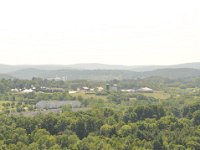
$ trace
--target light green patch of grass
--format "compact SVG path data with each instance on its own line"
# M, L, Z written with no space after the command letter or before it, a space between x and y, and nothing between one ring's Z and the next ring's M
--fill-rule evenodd
M72 94L69 95L77 97L80 96L84 98L82 99L91 99L89 98L99 99L106 100L107 99L106 96L99 95L101 96L94 94L88 94L80 92Z
M144 93L142 94L149 97L153 97L157 99L164 99L162 100L167 99L170 97L170 96L171 95L162 91L156 91L152 93Z

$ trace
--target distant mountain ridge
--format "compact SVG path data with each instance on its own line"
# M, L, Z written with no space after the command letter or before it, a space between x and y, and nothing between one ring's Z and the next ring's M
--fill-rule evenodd
M128 70L78 70L74 69L58 70L47 70L29 69L21 70L9 73L9 75L15 77L15 78L26 79L30 79L34 77L46 78L47 79L58 78L62 78L64 77L69 80L106 80L119 79L117 80L128 79L145 78L149 77L156 76L174 79L181 78L196 77L200 77L200 69L182 68L172 68L168 69L160 69L151 71L139 72L132 71Z
M31 69L48 70L64 70L68 69L85 70L127 70L140 72L158 70L158 69L177 68L185 68L200 69L200 62L196 62L198 63L189 63L173 65L159 65L135 66L117 65L111 65L96 63L85 63L81 64L63 65L8 65L0 64L0 74L5 74L16 71L21 70L28 69L33 68Z
M94 64L85 64L63 65L21 65L14 66L6 65L0 65L0 78L13 78L26 79L30 79L34 77L47 78L51 79L56 78L66 78L69 80L79 80L83 79L88 80L100 80L125 79L144 78L153 76L157 76L169 78L179 78L196 77L200 77L200 63L188 63L184 64L165 66L130 66L116 65Z

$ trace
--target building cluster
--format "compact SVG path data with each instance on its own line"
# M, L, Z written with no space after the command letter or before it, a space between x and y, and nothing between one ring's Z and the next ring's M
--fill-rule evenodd
M47 87L43 87L37 88L33 86L30 87L32 88L26 88L20 89L14 88L16 89L11 89L11 92L24 93L40 92L46 92L50 93L57 92L65 92L65 89L61 88Z
M24 88L20 89L16 88L15 89L11 89L11 92L16 92L27 93L31 93L36 91L36 86L35 88L32 84L31 88Z
M103 87L99 86L100 87L90 88L86 86L79 88L77 88L77 92L81 92L85 93L90 94L98 92L101 92L105 89Z
M52 88L46 87L41 87L40 90L42 92L51 92L49 93L58 92L64 92L66 91L62 88L56 88L50 87Z
M142 87L144 88L134 89L121 89L122 92L126 92L133 93L137 92L140 93L152 93L155 91L153 89L146 87Z
M146 87L144 87L137 89L120 89L117 84L106 84L105 87L99 86L98 86L94 88L90 88L86 86L80 87L75 90L69 91L69 94L73 94L79 92L85 93L88 94L92 94L104 92L117 92L117 91L133 93L135 92L142 93L150 93L154 92L154 90L150 88ZM34 86L30 86L32 87L28 89L26 88L20 89L14 88L16 89L11 89L11 92L19 92L24 93L41 92L46 92L50 93L59 92L65 92L66 90L62 88L48 87L41 87L37 89Z
M152 93L155 91L152 89L147 87L143 87L138 89L119 89L118 85L116 84L106 84L105 89L104 88L100 86L95 88L90 88L85 86L80 88L77 88L77 91L70 91L70 93L82 92L87 93L93 93L107 91L111 92L115 92L119 91L124 92L135 93L133 92L144 93Z

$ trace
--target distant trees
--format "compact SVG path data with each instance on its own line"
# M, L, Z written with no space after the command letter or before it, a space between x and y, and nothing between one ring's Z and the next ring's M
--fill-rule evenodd
M183 114L183 116L187 116L187 117L191 118L193 113L198 110L200 109L200 103L194 103L196 104L191 104L184 107Z
M194 112L193 115L193 121L195 125L200 125L200 110L198 110Z
M146 106L130 107L124 110L122 109L118 110L114 108L93 109L86 112L75 112L67 111L63 113L43 115L37 115L33 117L13 116L9 117L5 115L0 116L0 149L11 149L56 149L56 150L63 149L106 149L126 149L128 150L133 148L138 149L163 149L161 150L170 149L183 149L187 148L194 149L198 149L200 144L199 139L200 132L198 127L200 118L199 110L194 112L192 119L182 118L180 119L171 115L167 115L163 107L159 105L150 105Z
M71 81L63 82L51 81L35 78L29 81L16 79L10 80L0 80L3 92L0 97L3 101L0 106L0 140L0 149L5 150L9 149L30 150L36 149L40 150L47 149L55 150L66 149L78 150L103 149L115 150L149 149L161 150L174 149L200 149L200 113L199 92L199 88L191 89L186 87L197 85L193 81L200 82L196 79L170 80L159 78L152 78L122 81L118 80L112 83L116 82L121 87L125 86L132 87L138 87L146 85L159 89L162 89L170 95L169 98L161 99L151 97L151 94L133 93L111 92L104 95L80 95L71 96L66 92L44 93L33 93L23 94L10 92L10 88L29 86L33 85L39 87L42 85L47 86L61 86L65 88L71 87L75 88L82 85L95 86L103 82L91 81ZM74 112L68 105L62 107L62 112L56 113L49 113L45 115L41 113L30 117L26 117L12 111L22 112L26 107L29 110L35 110L34 106L37 101L42 100L57 100L74 99L78 99L82 102L82 106L87 106L89 109ZM181 89L183 84L187 89Z
M107 124L103 124L105 125L101 126L100 130L100 134L104 136L111 137L115 132L115 128L112 126Z
M123 119L126 123L130 121L130 122L134 122L139 120L143 120L147 118L152 118L159 119L164 116L165 116L165 112L163 107L158 105L151 105L147 106L138 106L138 107L134 109L132 106L132 108L130 107L125 113L123 117Z

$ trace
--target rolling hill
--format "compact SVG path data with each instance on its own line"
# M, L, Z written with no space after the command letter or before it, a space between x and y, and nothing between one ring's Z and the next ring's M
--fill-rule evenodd
M169 78L179 78L196 77L200 76L200 63L191 63L175 65L165 66L134 66L114 65L110 65L93 63L91 64L85 64L63 65L0 65L0 78L11 78L30 79L34 77L47 78L58 78L67 77L68 80L82 79L91 80L98 80L125 79L144 78L153 76L157 76Z
M47 78L58 78L67 77L68 80L78 80L82 79L91 80L104 80L119 79L117 80L127 79L144 78L149 77L156 76L174 79L181 78L195 77L199 77L200 75L200 69L180 68L175 69L171 68L167 68L169 69L160 69L152 71L138 72L127 70L77 70L73 69L59 70L46 70L32 69L28 69L20 70L9 73L9 75L15 77L15 78L26 79L30 79L34 77Z
M187 68L196 69L200 69L200 63L190 63L174 65L170 65L166 66L158 65L140 66L134 66L116 65L109 65L105 64L93 63L86 64L82 63L84 64L63 65L8 65L0 64L0 74L4 74L21 70L30 69L30 68L34 69L45 70L68 70L66 69L73 70L127 70L140 72L158 70L158 69L177 68Z

